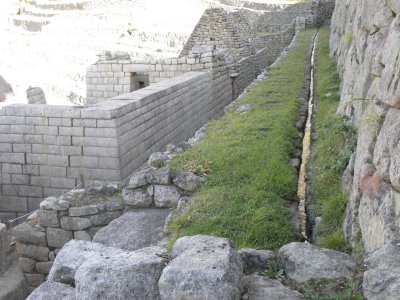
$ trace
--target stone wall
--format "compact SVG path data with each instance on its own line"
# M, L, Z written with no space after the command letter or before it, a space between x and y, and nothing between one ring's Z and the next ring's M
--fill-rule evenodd
M116 182L126 180L131 173L145 162L151 153L162 148L168 143L185 140L210 119L220 114L223 107L232 100L232 88L229 76L213 78L207 73L191 72L134 92L118 96L91 107L69 107L42 105L12 105L4 107L0 110L0 163L1 171L0 180L1 186L0 217L5 220L15 217L36 209L44 197L59 195L81 184L85 186L96 181Z
M276 11L266 12L260 16L256 24L256 30L259 32L274 33L285 30L291 25L293 20L298 17L303 17L308 19L312 16L312 11L310 3L298 3L293 5L285 6L282 10Z
M341 87L341 100L338 112L351 118L358 127L358 142L353 165L349 166L350 174L354 174L344 228L346 237L355 245L361 240L367 252L373 251L387 244L395 244L400 242L400 143L400 95L400 2L396 0L337 0L332 20L330 44L332 56L337 58L339 72L342 80Z
M173 217L179 214L191 199L190 197L199 187L202 182L202 178L190 172L177 172L173 173L170 167L165 166L166 162L178 153L190 148L190 143L183 142L178 146L169 145L170 152L156 152L151 155L147 166L139 170L132 175L127 185L115 184L95 184L85 189L74 189L59 197L50 197L41 202L39 210L29 217L27 221L14 228L13 232L17 242L17 251L20 265L27 279L30 288L34 289L47 279L54 261L62 247L72 239L97 242L110 246L119 246L127 250L134 250L153 245L150 243L158 242L164 237L162 232ZM155 215L159 217L160 226L151 230L150 237L148 231L151 225L146 223L136 228L129 228L130 234L135 234L134 240L130 240L127 234L115 232L115 227L105 228L109 224L117 227L120 225L110 224L114 220L133 211L150 218ZM113 231L113 235L109 236L108 231Z

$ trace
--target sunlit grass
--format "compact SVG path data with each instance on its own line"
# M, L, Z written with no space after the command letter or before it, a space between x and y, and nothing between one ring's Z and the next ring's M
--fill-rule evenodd
M307 50L309 48L313 31L309 30L301 33L298 47L277 67L272 68L270 77L252 90L240 103L252 103L256 108L246 113L230 112L220 119L212 122L206 139L195 147L179 156L172 163L173 169L182 169L186 165L209 165L212 169L199 192L196 193L188 211L176 219L169 228L175 238L187 235L204 234L228 237L240 248L245 247L275 249L295 239L294 229L291 222L292 215L287 207L296 200L297 177L289 163L293 150L299 142L298 132L294 125L298 116L300 91L304 88L304 79L306 74Z

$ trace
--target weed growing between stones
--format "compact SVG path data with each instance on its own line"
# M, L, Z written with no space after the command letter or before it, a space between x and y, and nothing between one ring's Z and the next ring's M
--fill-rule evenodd
M320 39L318 47L317 90L318 99L315 123L317 140L312 159L313 172L314 176L311 183L311 194L312 201L317 205L317 215L322 216L322 222L314 228L317 245L323 247L340 251L349 252L350 249L344 238L342 230L342 225L345 215L345 211L348 195L342 191L342 175L356 146L356 131L346 118L336 116L335 112L339 103L339 78L336 72L336 65L333 59L329 58L329 27L321 28L320 35Z
M188 163L197 166L209 161L212 168L199 192L196 193L191 205L185 213L172 222L169 228L175 239L182 236L200 234L223 236L232 240L238 248L246 247L262 249L275 249L295 239L291 213L288 208L291 201L296 201L297 176L288 162L294 149L300 142L295 124L298 118L299 96L304 86L304 79L306 75L307 52L314 29L300 33L297 46L280 65L272 68L268 79L261 83L240 100L239 105L247 103L253 105L254 109L245 113L230 112L220 119L212 122L206 139L195 147L178 156L171 164L175 170L183 169ZM271 102L281 104L271 106ZM266 133L265 128L269 129Z
M362 295L359 291L360 290L361 282L357 280L352 280L338 279L336 280L313 280L299 287L299 290L305 295L306 299L315 300L360 300L364 299Z

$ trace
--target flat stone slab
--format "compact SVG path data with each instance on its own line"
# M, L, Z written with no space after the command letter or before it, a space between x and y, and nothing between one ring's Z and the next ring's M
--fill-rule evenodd
M55 300L75 300L75 289L67 285L55 282L48 281L45 282L36 289L33 292L26 300L50 300L48 299Z
M49 275L48 280L70 285L74 285L75 279L75 273L79 266L81 266L84 262L101 257L107 257L122 253L122 250L106 246L102 244L85 241L75 240L71 240L65 245L57 255Z
M97 232L92 241L102 244L126 250L134 251L138 249L155 245L163 238L163 230L166 219L171 211L167 209L139 209L126 212L120 217L111 222L111 223Z
M303 295L297 291L296 291L284 286L280 281L268 278L269 277L252 274L252 275L244 276L242 280L243 286L243 292L242 300L264 300L269 299L290 300L294 300L305 299Z
M296 284L303 283L313 279L332 279L343 278L350 279L352 278L356 268L356 264L353 260L350 255L336 251L316 247L308 243L302 243L294 242L284 246L280 249L278 254L281 261L284 265L286 276Z

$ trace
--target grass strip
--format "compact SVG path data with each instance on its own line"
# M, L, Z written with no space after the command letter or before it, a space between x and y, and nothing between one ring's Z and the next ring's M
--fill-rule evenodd
M323 27L320 31L320 37L318 45L317 60L318 64L317 71L317 93L318 97L315 121L315 131L317 138L316 146L313 152L312 163L314 176L311 183L311 191L313 200L317 207L317 215L322 216L322 222L315 227L317 245L335 250L346 251L350 250L344 238L342 227L345 215L345 211L348 195L342 191L342 175L351 156L355 149L356 143L356 130L345 117L336 115L336 111L340 101L339 90L340 83L335 60L329 57L329 27Z
M256 107L245 113L238 113L233 110L217 120L211 122L206 140L175 158L171 165L174 170L186 169L209 173L202 187L195 195L191 204L186 212L172 222L169 229L175 239L182 236L198 234L221 236L230 238L238 248L247 247L262 249L275 249L295 239L294 229L292 223L292 214L289 210L289 204L296 200L297 177L289 162L292 153L299 143L299 134L294 125L298 117L300 93L304 90L304 80L307 70L308 51L314 30L307 30L300 34L296 48L289 54L279 66L271 68L269 78L258 85L239 101L238 105L249 103Z

